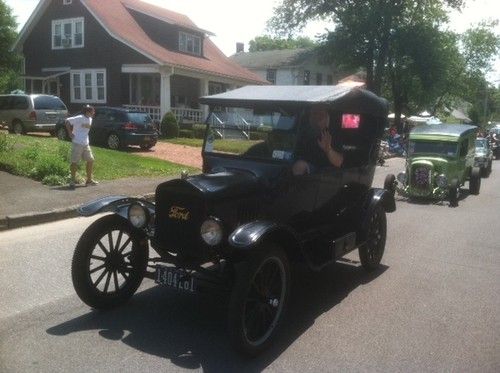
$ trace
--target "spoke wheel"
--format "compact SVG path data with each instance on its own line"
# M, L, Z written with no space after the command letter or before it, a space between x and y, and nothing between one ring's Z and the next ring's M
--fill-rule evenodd
M108 215L96 221L84 232L77 245L74 253L72 265L72 278L74 287L78 295L85 303L94 308L101 309L114 307L124 303L135 293L143 278L146 268L148 257L148 249L140 245L140 236L131 227L126 220L117 215Z
M380 205L372 210L367 218L363 234L365 235L366 242L359 247L359 255L361 263L365 270L372 271L378 268L385 249L386 233L386 217L385 212Z
M109 135L107 140L107 144L110 149L116 150L120 149L121 145L119 136L117 134L113 133Z
M241 352L248 355L255 355L264 350L273 338L283 316L289 294L290 272L287 258L281 249L276 248L266 245L261 253L247 262L241 264L237 271L235 284L231 296L229 311L229 327L232 339L237 349Z

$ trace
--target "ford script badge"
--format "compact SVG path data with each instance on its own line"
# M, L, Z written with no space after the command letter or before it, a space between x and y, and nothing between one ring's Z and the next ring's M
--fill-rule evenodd
M177 206L172 206L170 209L169 214L169 218L187 221L189 218L189 212L186 208Z

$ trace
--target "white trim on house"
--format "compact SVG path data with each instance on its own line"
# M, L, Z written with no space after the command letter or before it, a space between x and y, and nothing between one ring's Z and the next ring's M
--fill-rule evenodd
M78 17L74 18L60 19L52 20L51 29L51 36L52 48L53 50L60 49L83 48L85 43L85 39L84 24L85 24L84 17ZM69 34L65 32L65 28L68 24L70 28ZM81 28L80 32L77 32L77 25L81 24ZM80 35L81 40L77 44L77 35Z
M159 73L160 71L160 67L159 65L151 64L123 64L121 68L121 72L124 73Z
M107 92L106 69L102 68L103 69L89 69L71 70L70 75L70 95L72 103L94 103L105 104L107 101Z
M63 5L71 5L72 4L72 0L63 0Z
M67 71L71 70L71 67L67 66L63 66L65 67L51 67L45 68L45 67L40 70L43 72L60 72Z

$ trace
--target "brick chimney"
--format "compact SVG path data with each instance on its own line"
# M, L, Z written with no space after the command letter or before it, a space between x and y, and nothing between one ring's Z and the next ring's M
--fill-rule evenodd
M244 52L244 43L240 42L237 42L236 45L236 53Z

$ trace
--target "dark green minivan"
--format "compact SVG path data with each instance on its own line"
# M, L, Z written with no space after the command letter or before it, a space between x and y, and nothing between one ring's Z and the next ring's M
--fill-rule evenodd
M477 128L474 126L458 124L441 124L437 125L428 125L417 127L410 133L408 150L405 171L398 174L397 180L393 181L396 185L396 189L399 194L412 198L449 199L451 205L457 207L461 188L468 180L470 193L475 195L479 194L481 179L479 167L474 167L476 132Z

